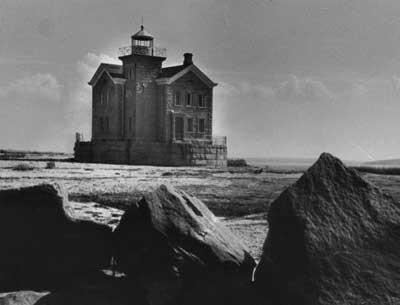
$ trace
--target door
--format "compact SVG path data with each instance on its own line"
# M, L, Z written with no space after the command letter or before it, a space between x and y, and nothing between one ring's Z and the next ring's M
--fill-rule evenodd
M175 120L175 139L178 140L183 140L184 134L184 121L183 117L176 117Z

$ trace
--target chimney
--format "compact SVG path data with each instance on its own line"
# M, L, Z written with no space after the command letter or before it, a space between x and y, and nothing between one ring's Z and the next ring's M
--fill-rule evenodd
M186 66L193 64L193 59L192 61L193 54L191 53L184 53L184 60L183 65Z

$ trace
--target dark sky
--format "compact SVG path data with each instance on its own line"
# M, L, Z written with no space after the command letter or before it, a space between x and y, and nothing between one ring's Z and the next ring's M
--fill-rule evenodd
M100 62L117 62L117 48L129 44L129 37L138 30L143 15L145 27L156 37L156 43L169 49L166 65L180 64L184 52L194 52L194 62L218 84L215 90L214 129L216 135L228 135L229 155L247 157L314 157L325 150L349 160L368 160L400 157L400 0L248 0L125 1L81 0L1 0L0 6L0 147L7 148L72 151L75 130L90 136L90 87L86 84Z

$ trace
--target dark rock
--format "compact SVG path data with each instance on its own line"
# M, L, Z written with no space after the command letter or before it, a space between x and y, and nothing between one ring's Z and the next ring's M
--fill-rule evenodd
M255 264L253 259L241 243L227 228L222 225L201 201L182 192L166 186L162 186L155 191L147 195L136 204L130 207L123 216L119 225L115 231L116 247L116 259L118 267L130 277L135 277L140 281L147 293L148 298L152 304L210 304L210 301L228 304L238 301L238 291L245 289L250 282Z
M345 167L341 161L324 152L319 159L295 184L284 191L272 204L268 214L269 230L264 246L262 258L255 274L255 283L259 293L265 300L272 298L275 304L388 304L400 304L400 204L363 179L356 171Z
M171 172L163 172L162 175L163 177L172 176L173 176L173 173Z
M0 253L0 290L22 288L46 287L73 281L71 276L96 271L109 266L112 250L112 236L111 229L104 225L90 221L76 218L70 206L65 193L58 184L43 184L30 187L0 191L0 240L2 245Z
M149 305L146 301L142 290L135 288L135 283L130 282L125 278L117 278L107 277L103 275L103 277L92 278L90 283L77 285L74 287L65 288L51 291L15 291L4 293L0 293L0 304L9 305L89 305L93 304L100 305Z
M257 168L255 169L254 169L253 173L256 174L261 174L263 172L263 168Z

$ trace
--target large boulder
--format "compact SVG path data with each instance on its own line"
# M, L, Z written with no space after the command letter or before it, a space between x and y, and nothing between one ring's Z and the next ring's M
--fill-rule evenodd
M272 299L277 304L319 305L326 304L400 304L400 204L361 177L355 170L348 168L338 159L324 152L319 159L298 181L283 192L272 204L268 214L269 230L263 249L263 255L255 273L255 283L260 295L267 299Z
M112 253L112 235L111 228L95 222L76 218L69 204L64 190L58 184L42 184L36 186L0 191L0 240L1 244L0 259L0 290L23 288L41 288L53 286L59 283L73 282L72 277L79 274L98 271L109 266Z
M215 303L232 304L238 300L238 292L246 290L250 284L255 263L251 256L241 243L227 228L223 226L201 201L185 193L163 185L130 207L123 216L115 231L116 257L117 266L131 278L138 279L145 291L150 304L206 304Z

